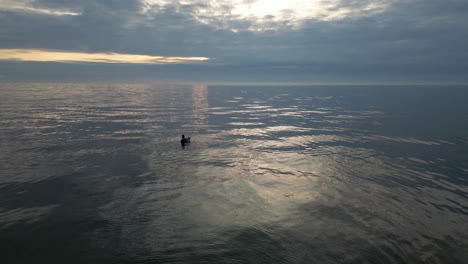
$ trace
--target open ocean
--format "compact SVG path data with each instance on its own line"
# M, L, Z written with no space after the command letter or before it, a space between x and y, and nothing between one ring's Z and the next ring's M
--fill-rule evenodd
M87 84L35 84L0 84L0 263L11 263L468 263L468 87L458 86L246 86ZM181 134L192 137L192 143L183 147L179 142Z

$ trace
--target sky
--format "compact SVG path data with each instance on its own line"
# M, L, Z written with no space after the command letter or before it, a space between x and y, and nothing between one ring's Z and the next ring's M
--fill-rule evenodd
M151 82L156 81L232 83L320 83L343 84L366 83L398 84L403 83L468 83L468 0L210 0L4 0L0 0L0 82L22 81Z

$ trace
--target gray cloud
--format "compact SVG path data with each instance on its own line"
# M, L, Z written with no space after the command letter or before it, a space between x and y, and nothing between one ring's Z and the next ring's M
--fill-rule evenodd
M210 1L194 1L186 5L179 4L153 5L150 9L139 1L110 1L38 0L32 3L34 8L68 10L79 12L79 16L62 16L17 9L0 9L0 48L36 48L80 51L129 53L168 56L199 56L216 58L204 65L165 68L166 74L177 78L177 73L169 74L168 70L178 70L207 79L223 76L229 78L228 72L237 79L257 73L263 78L284 73L284 79L301 78L308 80L317 75L338 76L359 76L363 79L378 76L383 79L392 79L395 75L407 78L423 79L428 77L439 78L443 75L461 79L468 73L468 2L461 0L440 1L436 0L340 1L329 1L328 10L349 10L353 13L369 13L365 15L353 15L333 20L323 20L318 17L303 20L300 28L291 28L290 22L276 20L272 17L242 19L232 13L231 6L218 6L215 10L221 10L224 16L205 14L208 24L193 15L202 7L209 8ZM4 79L11 75L12 69L33 69L36 65L25 67L26 63L0 62L5 70ZM112 76L111 72L128 72L127 66L113 66L107 70L104 66L92 66ZM141 78L155 76L153 71L163 69L158 67L139 68ZM387 7L383 12L362 11L373 2ZM68 65L63 67L91 75L96 71L87 71L83 65L75 67ZM248 31L259 24L266 26L266 30ZM53 69L54 64L46 64Z

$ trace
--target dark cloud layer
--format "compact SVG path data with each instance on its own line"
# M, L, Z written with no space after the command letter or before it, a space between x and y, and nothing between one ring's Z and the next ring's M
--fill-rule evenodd
M38 0L33 3L34 8L68 10L81 15L55 15L18 9L0 9L0 48L34 48L97 52L113 52L171 56L200 56L214 58L204 65L174 66L82 65L39 63L0 62L1 77L5 80L36 79L53 79L56 72L62 72L71 79L92 79L121 77L120 72L133 72L142 79L187 79L190 75L194 80L263 81L273 80L292 81L312 81L320 79L327 81L346 79L361 80L379 79L383 81L400 80L461 82L468 73L468 3L464 0L416 0L406 1L400 0L378 1L388 6L384 12L359 16L351 16L333 20L314 18L304 21L300 28L290 28L287 21L278 21L271 18L261 18L264 26L269 20L276 29L249 31L256 22L254 18L247 20L239 19L230 13L229 7L225 5L226 16L212 16L208 23L202 23L193 14L204 3L195 1L190 5L180 5L152 6L154 12L141 13L146 6L138 1L115 0L97 1L53 0ZM360 11L372 1L342 1L335 2L329 9Z

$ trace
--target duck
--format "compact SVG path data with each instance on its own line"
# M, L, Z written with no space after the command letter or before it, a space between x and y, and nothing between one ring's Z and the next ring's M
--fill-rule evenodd
M185 144L190 143L190 137L185 137L185 135L182 135L181 138L181 142L180 140L181 144Z

